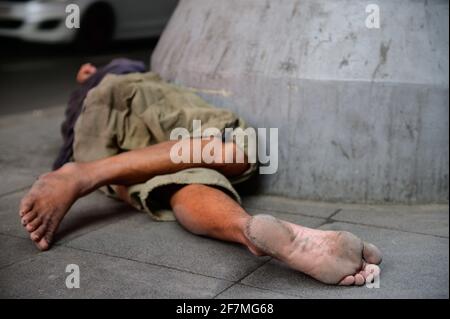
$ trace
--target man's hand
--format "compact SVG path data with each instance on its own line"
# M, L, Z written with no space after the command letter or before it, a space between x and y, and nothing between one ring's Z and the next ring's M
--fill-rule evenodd
M82 65L77 75L77 77L76 79L79 84L82 84L94 74L98 71L97 70L95 66L89 63L85 63L87 64Z

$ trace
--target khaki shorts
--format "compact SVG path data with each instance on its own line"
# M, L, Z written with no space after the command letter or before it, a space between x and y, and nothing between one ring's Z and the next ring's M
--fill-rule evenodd
M213 107L191 91L162 81L154 72L145 74L107 75L98 86L90 91L85 100L81 114L75 126L74 160L78 162L92 161L116 155L120 153L149 146L169 140L171 131L175 128L185 128L192 133L192 120L202 120L202 130L215 127L223 132L225 128L246 129L247 127L244 121L228 110ZM160 221L174 220L174 216L166 202L161 201L158 192L167 187L194 184L201 184L219 188L223 190L240 203L240 197L232 185L243 182L252 176L257 171L257 163L250 163L249 169L240 176L229 179L217 171L205 168L197 168L182 170L176 173L156 176L146 182L129 188L129 194L135 207L148 213L153 218ZM101 190L111 197L117 197L112 187L105 187ZM243 140L238 146L248 155L247 143Z

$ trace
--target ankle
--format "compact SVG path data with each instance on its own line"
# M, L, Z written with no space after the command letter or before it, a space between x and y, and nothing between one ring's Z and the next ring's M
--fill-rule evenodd
M64 165L58 170L60 173L69 175L71 180L76 186L76 188L80 194L80 196L84 196L91 192L95 189L95 182L94 182L88 165L84 163L78 163L72 162Z

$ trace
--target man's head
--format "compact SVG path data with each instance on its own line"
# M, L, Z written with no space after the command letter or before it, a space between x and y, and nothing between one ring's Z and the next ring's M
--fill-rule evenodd
M76 79L79 84L82 84L86 82L91 76L97 72L97 68L93 65L89 63L86 63L81 66L78 72L77 77Z

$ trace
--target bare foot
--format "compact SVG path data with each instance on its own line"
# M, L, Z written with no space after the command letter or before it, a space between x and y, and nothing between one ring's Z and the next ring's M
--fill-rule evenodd
M50 247L54 235L61 221L74 202L80 197L87 193L88 185L87 178L82 173L78 164L70 163L56 171L40 176L26 196L21 201L19 212L22 224L29 233L31 238L40 250L46 250Z
M381 253L374 245L363 242L353 234L346 232L324 231L311 229L279 220L269 215L258 215L251 218L247 224L246 235L251 242L260 250L284 262L293 269L300 271L322 282L329 284L352 285L362 285L367 281L373 280L373 276L378 275L380 270L377 265L381 263Z

